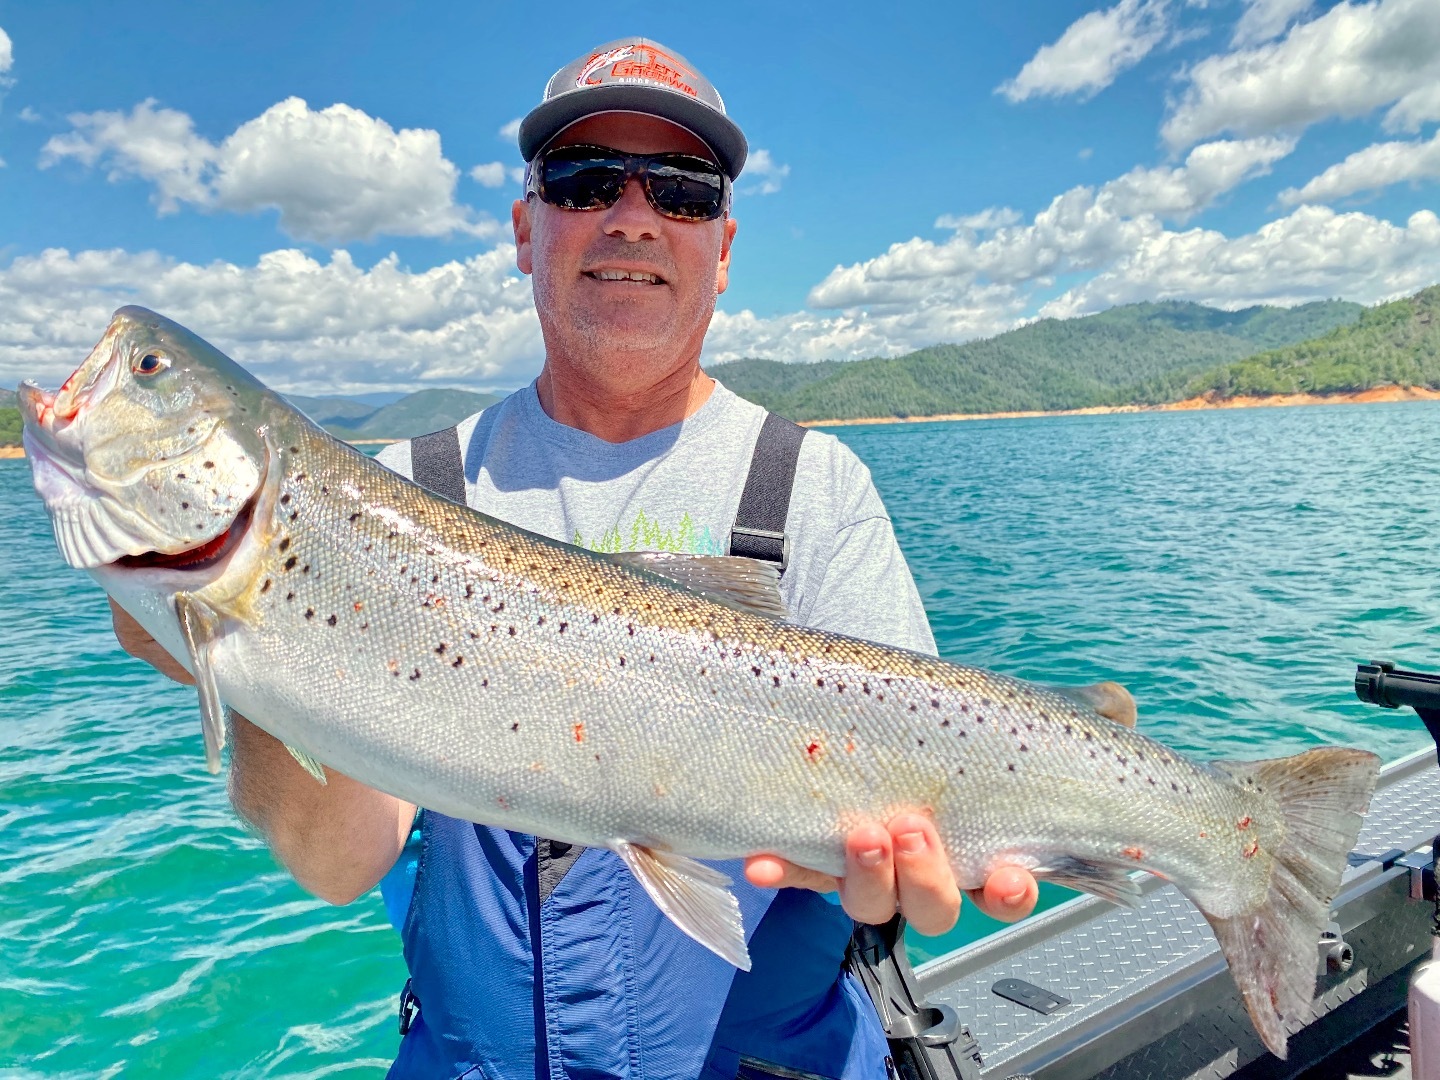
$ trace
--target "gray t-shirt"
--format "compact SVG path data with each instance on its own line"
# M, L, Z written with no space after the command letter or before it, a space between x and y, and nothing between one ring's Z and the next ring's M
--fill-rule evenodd
M676 424L619 445L559 423L544 413L533 384L459 424L468 505L492 516L552 538L602 551L652 550L704 554L724 554L765 412L718 384L698 412ZM919 596L867 467L838 438L811 430L802 443L785 530L791 542L790 560L781 582L782 596L794 622L934 655L935 645ZM382 449L376 460L407 477L413 472L408 441Z

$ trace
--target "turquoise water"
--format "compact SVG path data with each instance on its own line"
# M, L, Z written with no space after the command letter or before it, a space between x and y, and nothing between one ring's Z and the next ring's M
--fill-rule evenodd
M945 655L1027 677L1076 682L1115 677L1137 695L1143 731L1200 756L1264 757L1330 741L1361 744L1391 759L1425 744L1415 717L1362 706L1350 690L1354 662L1381 655L1440 669L1440 606L1433 550L1440 532L1440 406L1411 404L915 424L835 429L870 465L893 515ZM222 783L204 773L194 692L171 686L116 650L101 593L60 563L23 461L0 461L0 521L11 584L0 595L0 1071L23 1077L146 1075L229 1077L380 1076L397 1043L393 1001L404 976L397 943L375 896L338 910L302 894L230 814ZM911 942L918 960L984 928L969 916L952 936Z

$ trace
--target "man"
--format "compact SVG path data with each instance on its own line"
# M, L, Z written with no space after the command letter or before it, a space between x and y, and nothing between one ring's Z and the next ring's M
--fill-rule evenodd
M723 553L765 414L704 374L698 361L717 295L727 287L736 222L729 214L730 187L743 166L747 143L709 83L682 57L648 40L612 41L560 70L520 129L527 169L526 194L512 209L518 268L531 277L547 355L536 383L458 426L469 505L536 532L587 546ZM956 921L961 898L930 819L917 812L858 827L847 838L847 874L839 880L762 855L747 860L737 884L755 968L742 974L677 931L635 884L615 855L460 822L426 810L419 817L423 855L403 926L412 1014L392 1077L685 1076L884 1077L885 1043L869 1001L840 965L854 918L879 923L900 910L921 933L943 933ZM785 530L792 542L781 593L796 622L933 653L934 645L918 596L866 468L838 440L812 432L802 442ZM274 738L237 716L233 736L231 798L303 886L341 904L371 890L395 863L415 823L417 808L332 773L328 787L317 786ZM974 899L995 916L1013 920L1034 907L1036 882L1024 870L998 870ZM117 628L127 649L154 661L155 648L117 609ZM404 474L412 471L410 443L384 450L379 460ZM837 891L844 910L818 895Z

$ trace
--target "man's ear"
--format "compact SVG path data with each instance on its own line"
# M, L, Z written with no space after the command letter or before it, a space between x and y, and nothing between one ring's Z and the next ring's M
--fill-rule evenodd
M516 199L512 205L512 225L516 247L516 266L524 275L532 274L533 266L531 243L532 222L529 214L529 204L527 199Z
M728 279L731 255L731 247L739 224L736 219L727 215L724 221L724 230L722 236L722 243L717 271L716 288L717 295L725 292L728 286Z

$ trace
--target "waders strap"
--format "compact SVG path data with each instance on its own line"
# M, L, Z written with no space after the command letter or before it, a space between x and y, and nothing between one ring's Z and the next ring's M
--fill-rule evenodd
M788 564L789 542L784 532L800 448L806 429L776 414L767 413L753 452L751 465L730 537L728 554L777 563L782 574Z
M979 1047L950 1005L930 1005L922 996L903 944L904 919L899 914L883 925L857 924L844 960L849 971L861 981L877 1011L890 1048L889 1073L892 1080L980 1080L983 1062Z
M467 500L463 462L457 427L453 426L443 430L411 439L412 477L417 484L450 501L465 505Z

